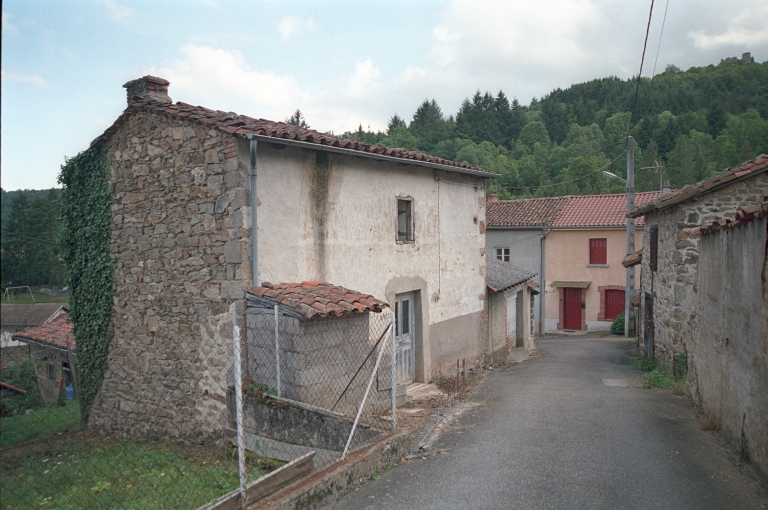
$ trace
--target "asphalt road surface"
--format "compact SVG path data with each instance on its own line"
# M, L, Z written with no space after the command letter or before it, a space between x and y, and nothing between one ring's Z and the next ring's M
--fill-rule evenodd
M561 337L540 340L538 345L546 356L491 372L459 415L449 420L423 457L399 465L337 502L336 509L392 508L397 509L501 508L713 509L767 508L766 485L760 485L751 468L738 467L738 455L723 447L715 434L698 429L696 413L689 401L666 390L638 388L642 374L627 363L631 342L620 338Z

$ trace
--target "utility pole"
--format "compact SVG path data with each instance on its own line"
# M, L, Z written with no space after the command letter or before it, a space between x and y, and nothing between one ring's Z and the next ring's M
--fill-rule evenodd
M627 214L634 208L634 141L632 136L628 136L627 141L627 177L626 182L627 204ZM631 295L633 294L635 285L635 266L626 268L625 303L624 337L629 337L630 325L633 319L630 306ZM632 254L635 250L634 228L635 230L634 219L628 216L626 219L626 248L627 254Z

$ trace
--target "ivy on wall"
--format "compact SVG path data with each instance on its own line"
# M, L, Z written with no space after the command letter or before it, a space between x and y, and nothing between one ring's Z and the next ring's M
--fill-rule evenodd
M104 146L91 148L66 161L61 170L59 181L63 186L61 210L63 227L62 250L67 270L67 283L70 289L70 316L73 323L78 363L79 401L83 422L87 423L91 406L100 389L106 369L110 342L112 335L113 262L110 251L111 213L112 190L109 175L109 166Z

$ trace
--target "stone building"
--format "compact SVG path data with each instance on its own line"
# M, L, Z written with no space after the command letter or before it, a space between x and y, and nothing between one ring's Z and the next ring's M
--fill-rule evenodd
M245 287L266 280L274 282L328 281L407 307L413 328L409 337L414 354L413 380L426 382L462 357L469 362L483 358L485 331L485 178L497 176L477 167L409 151L361 143L286 124L171 101L166 80L149 76L127 83L128 107L113 125L92 144L106 148L114 191L111 248L115 259L113 320L114 332L105 380L91 412L91 425L98 430L197 441L217 440L226 419L225 392L232 366L230 303L237 303L241 336L244 332Z
M640 344L643 354L673 372L683 359L687 366L686 393L733 438L741 438L738 446L760 464L762 469L768 468L768 432L765 419L768 409L768 302L765 218L768 214L768 155L761 156L633 210L632 216L645 216L645 235L642 254Z

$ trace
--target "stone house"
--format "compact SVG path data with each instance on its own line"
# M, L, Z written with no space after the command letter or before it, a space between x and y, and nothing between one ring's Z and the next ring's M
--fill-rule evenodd
M768 414L768 289L768 260L766 256L766 217L768 213L768 155L761 156L633 210L631 214L636 217L644 214L646 234L642 252L642 284L640 346L643 354L671 371L687 368L686 392L731 438L736 438L742 451L758 462L763 470L768 469L768 431L765 418Z
M535 349L533 313L534 307L533 297L537 294L539 285L533 281L536 273L496 259L488 259L486 264L488 295L489 348L490 358L493 362L504 362L512 349L528 351Z
M486 245L490 256L536 273L536 282L541 285L540 294L535 296L534 311L535 333L540 335L547 331L565 330L597 331L610 329L612 321L624 309L626 272L621 263L626 253L626 194L607 194L601 195L570 196L503 201L489 201L486 214L488 223ZM660 192L635 193L635 204L644 204L661 196ZM642 230L636 233L636 243L642 243Z
M66 306L58 303L13 304L4 303L0 307L0 324L1 328L0 345L0 367L4 368L12 361L18 361L29 354L27 346L13 339L15 333L51 322L67 310Z
M231 302L236 302L241 335L245 335L245 288L262 281L281 282L323 281L354 289L406 310L413 320L410 340L414 355L413 381L428 381L460 358L481 362L485 344L485 179L496 176L480 168L410 151L350 141L304 128L171 101L166 80L149 76L126 83L129 107L92 145L105 147L114 188L112 243L115 289L113 311L114 334L105 381L91 411L90 425L98 430L197 441L217 440L226 418L225 390L231 365Z
M74 391L75 381L74 372L76 365L75 340L72 325L66 312L62 312L55 318L42 325L16 332L13 336L13 340L19 343L35 365L37 373L37 380L43 401L47 405L52 404L58 401L60 389L70 387Z

